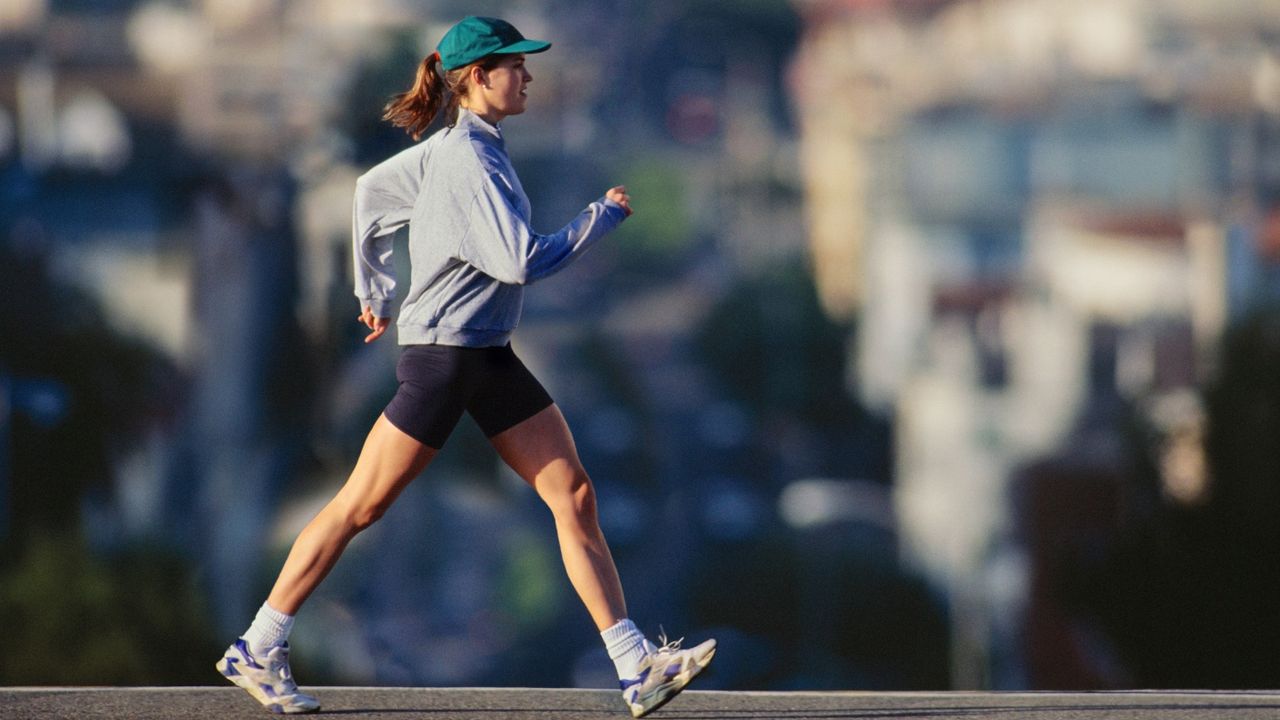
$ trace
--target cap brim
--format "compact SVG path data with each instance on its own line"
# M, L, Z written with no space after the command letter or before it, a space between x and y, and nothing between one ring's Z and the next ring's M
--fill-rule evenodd
M525 39L512 44L493 52L492 54L507 54L526 53L526 54L539 53L547 50L553 45L549 42L536 40Z

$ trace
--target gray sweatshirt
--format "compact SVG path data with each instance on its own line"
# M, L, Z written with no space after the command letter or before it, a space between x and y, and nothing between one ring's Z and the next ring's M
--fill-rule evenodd
M555 234L540 235L530 228L531 206L505 151L501 131L465 109L460 109L457 123L370 169L357 179L354 203L354 263L355 295L379 317L389 317L396 283L391 261L393 232L408 223L411 282L397 321L400 344L434 344L478 347L506 345L521 316L524 286L562 270L626 217L619 204L601 197Z

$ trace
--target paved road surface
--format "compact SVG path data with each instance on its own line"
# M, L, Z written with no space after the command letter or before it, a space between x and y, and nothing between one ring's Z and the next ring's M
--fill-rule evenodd
M689 691L649 717L659 720L831 720L835 719L944 720L1106 720L1280 719L1280 691L1203 692L1179 691L1103 693L768 693ZM324 704L323 714L392 720L606 720L623 720L630 717L615 692L594 690L320 688L314 690ZM271 717L237 688L0 688L0 719L55 718L124 719L179 718L263 718Z

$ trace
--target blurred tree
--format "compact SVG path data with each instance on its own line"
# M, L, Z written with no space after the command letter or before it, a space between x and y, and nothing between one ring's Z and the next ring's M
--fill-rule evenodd
M1277 676L1276 648L1280 645L1280 568L1274 560L1280 552L1280 442L1280 373L1280 312L1272 308L1241 321L1227 332L1219 352L1218 376L1204 391L1208 420L1206 447L1211 475L1210 498L1201 505L1183 505L1155 496L1160 486L1155 463L1146 460L1129 480L1131 499L1127 507L1151 510L1129 515L1118 540L1103 551L1101 562L1079 565L1071 596L1081 612L1099 619L1118 648L1135 685L1143 687L1274 688ZM1150 458L1152 447L1137 445L1133 454Z
M634 214L615 231L615 238L610 241L621 257L623 267L634 270L637 264L651 273L681 267L692 244L693 234L687 206L682 173L676 163L646 157L626 164L617 171L617 177L624 178L629 192L643 210Z
M414 141L400 128L395 127L382 119L383 109L392 97L409 89L414 81L417 69L423 58L418 48L418 41L412 32L398 32L389 36L382 52L365 62L355 70L344 107L348 109L337 118L337 128L354 143L354 161L359 168L367 168L412 145ZM426 134L430 134L442 125L442 120L438 117Z
M0 660L0 685L69 685L206 684L211 678L207 657L216 657L219 648L212 640L193 575L185 561L166 551L140 547L118 552L104 560L92 555L76 533L42 533L30 538L21 557L0 574L0 625L4 626L7 651Z
M198 682L208 671L186 660L203 647L197 658L213 654L188 566L169 550L116 548L101 560L85 545L79 523L86 493L110 494L111 460L138 440L144 428L171 413L180 400L178 371L157 352L137 340L116 334L100 309L86 294L54 280L40 242L20 246L0 245L0 351L0 368L13 378L34 378L64 390L66 408L59 415L43 418L14 413L8 426L8 478L10 523L0 563L0 627L5 627L8 651L0 662L0 684Z
M763 426L777 430L780 425L800 424L810 434L820 437L822 461L812 472L837 477L857 477L888 483L891 475L889 423L865 410L856 402L848 385L846 344L853 329L829 320L821 310L810 274L799 261L775 267L768 274L736 283L714 307L696 335L699 352L727 392L745 405Z
M81 291L53 280L45 255L39 250L16 252L0 246L0 336L9 340L0 344L0 367L13 377L41 379L65 389L68 407L58 422L50 424L16 413L10 426L11 540L20 543L35 531L73 532L78 524L81 498L88 488L108 488L111 455L128 449L146 425L172 413L179 395L177 370L157 352L138 340L116 334L94 301Z
M1280 509L1280 435L1280 322L1280 308L1259 312L1241 322L1225 337L1220 354L1220 374L1206 393L1209 427L1206 442L1213 483L1213 501L1208 509L1220 522L1235 526L1245 544L1255 542L1267 548L1280 547L1280 524L1275 516Z
M712 310L699 336L699 348L731 393L758 413L786 413L818 425L846 422L857 416L858 408L845 383L845 344L850 328L832 322L822 314L809 274L798 263L776 268L767 275L737 283Z
M858 520L841 520L810 528L794 528L774 519L758 532L736 539L714 538L702 547L694 576L693 611L699 624L732 628L759 643L757 658L742 658L727 646L725 687L917 689L945 687L948 676L946 613L921 580L900 569L896 535L889 529ZM753 464L746 479L759 488L777 489L780 484L811 476L891 482L891 442L888 422L862 409L848 386L846 343L853 328L830 321L821 311L811 276L799 260L731 285L696 332L695 344L711 374L729 395L749 411L753 428L750 451L762 453L764 461ZM798 453L803 460L781 459Z

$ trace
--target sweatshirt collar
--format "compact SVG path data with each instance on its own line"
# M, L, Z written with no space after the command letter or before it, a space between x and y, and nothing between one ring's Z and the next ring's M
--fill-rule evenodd
M476 114L464 107L459 106L458 110L460 122L464 122L469 126L479 129L495 138L500 143L504 142L501 130L499 126L490 124Z

